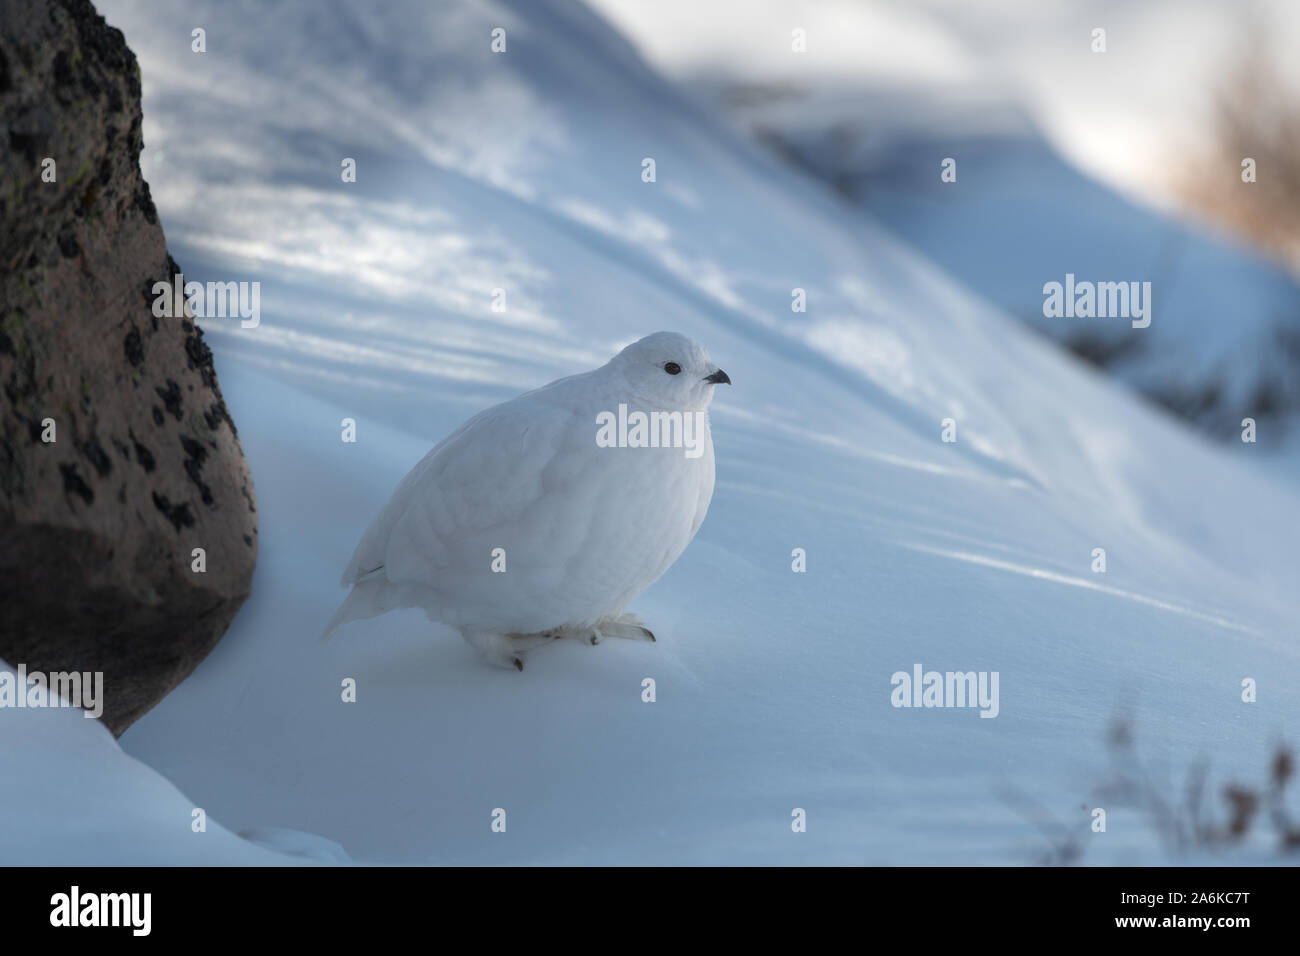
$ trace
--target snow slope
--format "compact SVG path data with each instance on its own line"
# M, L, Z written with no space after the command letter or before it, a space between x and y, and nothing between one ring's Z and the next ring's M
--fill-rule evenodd
M5 709L0 720L0 750L7 768L0 781L0 865L24 864L57 865L128 862L144 865L177 865L200 860L221 865L272 865L289 861L240 839L213 821L201 833L193 830L193 811L203 805L191 802L158 773L123 752L105 726L76 709ZM16 680L16 670L0 660L0 672Z
M1005 795L1020 792L1088 842L1088 862L1150 862L1164 857L1141 815L1114 808L1106 834L1087 832L1111 716L1128 707L1150 759L1175 770L1204 755L1223 779L1259 777L1271 746L1297 714L1295 492L1252 464L1255 446L1218 446L1189 435L973 296L889 233L723 128L646 69L627 44L577 3L393 3L362 13L341 2L313 3L309 13L247 2L203 5L186 15L115 0L103 5L143 63L147 149L143 159L175 256L191 279L262 281L261 325L207 319L222 385L256 480L262 551L252 596L217 649L190 678L122 738L123 750L171 780L231 831L283 826L338 842L356 861L440 863L969 863L1032 861L1045 849L1037 828ZM719 485L702 532L675 567L635 604L660 641L555 646L533 654L523 675L484 667L460 639L411 610L355 625L324 647L314 639L342 593L334 586L356 540L406 470L438 439L483 405L605 360L619 345L661 327L697 336L736 383L713 406ZM924 668L1000 672L1000 713L891 707L891 674ZM66 856L128 863L147 852L76 846ZM177 44L195 23L207 28L208 54ZM63 817L33 813L33 826L57 842ZM1259 680L1259 703L1240 703L1242 678ZM507 53L489 53L489 31L506 27ZM357 183L340 183L341 158L358 159ZM1107 573L1090 571L1094 547L1108 550ZM793 288L807 290L808 312L790 312ZM343 417L356 419L357 443L339 440ZM956 420L958 441L940 441L941 419ZM642 158L656 159L657 182L641 182ZM807 573L791 572L794 548L807 550ZM507 312L491 311L492 289L506 289ZM807 833L791 831L793 809L807 811ZM344 679L356 680L357 702L341 702ZM642 702L643 679L655 679L657 701ZM495 809L506 811L506 833L491 832ZM18 857L43 859L34 841Z
M1277 452L1300 439L1300 284L1281 267L1229 237L1142 207L1067 165L1032 129L955 130L929 102L905 111L912 122L885 131L874 127L866 142L847 147L832 141L833 120L810 126L795 102L781 105L788 123L766 111L763 129L782 131L781 147L795 155L800 166L824 178L974 291L1220 441L1237 441L1244 416L1257 419L1262 447ZM1152 323L1136 329L1124 318L1067 318L1044 315L1044 283L1064 283L1068 273L1078 282L1149 282ZM896 90L888 96L856 97L857 103L889 101L892 111L909 98ZM940 167L948 156L957 160L958 182L941 182Z
M1073 166L1165 210L1179 206L1176 181L1171 175L1199 145L1215 118L1215 87L1245 52L1257 61L1278 58L1282 97L1300 94L1300 61L1287 55L1300 31L1300 8L1290 0L1089 0L1085 3L1042 3L1035 0L785 0L655 0L588 0L635 43L652 65L668 76L695 85L802 90L813 107L842 91L941 92L949 131L990 131L1009 99ZM915 95L905 95L895 111L887 102L847 111L840 107L837 121L877 128L881 119L905 118L916 105ZM792 30L804 30L804 54L791 55ZM1106 30L1106 52L1093 52L1095 29Z
M706 7L679 0L648 6L632 0L592 0L621 24L661 69L795 168L823 180L979 294L1222 442L1238 439L1243 417L1256 418L1263 447L1300 455L1300 282L1285 269L1204 223L1189 223L1171 214L1188 161L1204 153L1206 129L1213 129L1214 90L1245 37L1258 44L1248 25L1258 23L1282 50L1298 35L1295 4L1258 0L1228 8L1209 0L1128 4L1097 0L1066 10L1016 1L976 7L953 0L833 0L813 6L796 0L721 0ZM1045 318L1043 286L1071 275L1088 282L1150 282L1154 303L1152 327L1133 330L1125 320ZM1110 42L1104 55L1091 52L1091 30L1104 23ZM807 31L805 54L791 53L789 31L795 24ZM956 160L957 181L940 181L941 163Z

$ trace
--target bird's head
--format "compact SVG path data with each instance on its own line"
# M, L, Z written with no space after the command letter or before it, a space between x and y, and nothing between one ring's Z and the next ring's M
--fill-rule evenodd
M689 337L673 332L656 332L630 344L611 360L610 365L620 373L635 396L663 408L689 410L706 408L710 404L716 384L731 384L730 378L711 359L703 346Z

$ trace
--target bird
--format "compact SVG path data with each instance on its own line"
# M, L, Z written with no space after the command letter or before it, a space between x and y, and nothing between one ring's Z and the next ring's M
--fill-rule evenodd
M408 473L358 543L340 584L351 589L320 637L324 641L344 625L401 608L421 608L429 620L452 627L490 664L523 671L527 651L566 638L597 644L608 637L655 641L654 633L626 608L679 558L705 521L715 485L715 459L708 410L717 385L732 383L699 342L676 332L656 332L627 345L600 368L560 379L478 413L435 446Z

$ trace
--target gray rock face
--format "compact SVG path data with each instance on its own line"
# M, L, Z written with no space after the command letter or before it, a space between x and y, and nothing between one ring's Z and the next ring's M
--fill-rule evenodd
M0 658L33 671L103 671L105 723L119 735L189 673L215 645L249 592L257 549L257 518L251 478L201 333L188 317L154 317L152 285L177 273L138 163L142 142L139 68L120 31L108 26L87 0L0 0ZM207 571L195 571L194 550L202 548Z

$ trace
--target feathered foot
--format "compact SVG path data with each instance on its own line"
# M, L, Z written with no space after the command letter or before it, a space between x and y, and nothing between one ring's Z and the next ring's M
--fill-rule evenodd
M484 633L464 635L467 642L473 647L490 663L496 666L523 671L526 653L537 647L551 643L563 636L557 633L546 632L538 634L508 634Z
M655 642L656 638L652 631L642 625L637 615L625 614L616 619L602 622L596 627L602 637L608 637Z
M617 618L602 621L592 627L580 629L562 630L547 632L562 637L581 640L594 645L601 643L605 638L615 638L648 641L652 642L656 640L653 632L641 625L639 618L629 613Z
M526 654L536 648L563 639L573 639L596 645L606 638L615 638L655 642L654 634L640 623L640 619L631 613L603 621L594 626L583 628L557 628L534 634L517 634L473 633L464 635L467 642L477 649L487 661L497 666L523 671Z

